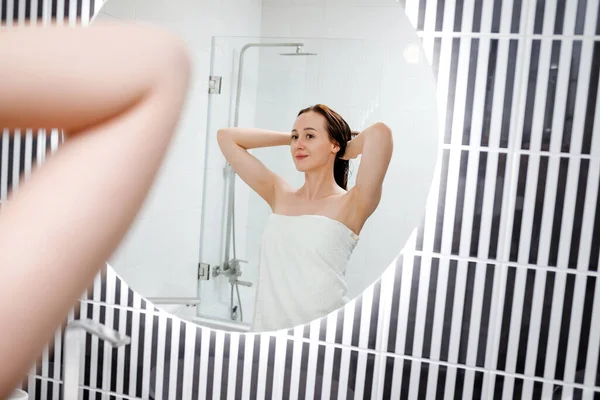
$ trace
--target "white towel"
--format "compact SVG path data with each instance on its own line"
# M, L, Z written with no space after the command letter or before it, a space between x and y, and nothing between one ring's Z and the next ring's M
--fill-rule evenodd
M294 327L322 317L343 306L348 302L346 281L344 276L349 259L358 241L358 236L341 222L324 216L316 215L287 216L273 213L269 218L264 230L261 245L256 300L252 331L270 331Z

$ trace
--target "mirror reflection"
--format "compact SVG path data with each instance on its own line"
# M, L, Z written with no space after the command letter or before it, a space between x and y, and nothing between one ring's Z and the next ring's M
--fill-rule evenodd
M204 49L197 49L196 82L175 141L151 195L128 236L110 263L129 285L159 307L189 321L219 329L238 331L267 331L291 328L328 315L358 296L393 262L421 219L437 159L438 141L434 79L415 32L407 28L411 34L400 38L363 39L216 37ZM118 10L107 10L105 18L118 18Z

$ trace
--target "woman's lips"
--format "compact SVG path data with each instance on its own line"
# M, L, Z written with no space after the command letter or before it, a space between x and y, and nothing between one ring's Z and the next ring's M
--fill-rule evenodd
M299 160L305 159L305 158L309 156L307 155L296 155L295 158Z

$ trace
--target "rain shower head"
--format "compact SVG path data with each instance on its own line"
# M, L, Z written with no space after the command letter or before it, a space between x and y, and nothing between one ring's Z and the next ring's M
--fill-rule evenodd
M313 56L318 54L316 53L301 52L302 49L300 48L303 46L297 46L296 48L296 52L288 53L280 53L280 55L285 56Z

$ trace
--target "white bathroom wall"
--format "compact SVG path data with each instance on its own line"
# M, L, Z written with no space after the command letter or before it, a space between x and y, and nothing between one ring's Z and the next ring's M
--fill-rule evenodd
M406 187L394 183L410 174L418 176L423 161L410 152L411 147L424 145L417 142L428 136L419 134L425 130L437 130L435 106L424 98L428 93L422 82L429 82L431 72L419 67L419 58L425 56L414 36L414 31L403 31L412 27L397 23L404 11L397 1L360 0L265 0L263 4L262 35L270 37L300 37L306 44L304 51L319 53L313 57L280 57L273 53L266 54L261 59L257 107L258 124L273 129L289 130L299 109L315 103L325 103L340 113L348 122L353 130L361 130L378 121L383 121L391 127L397 138L402 134L402 141L398 140L385 182L381 204L365 225L347 270L348 296L353 299L378 278L384 268L390 264L404 245L395 238L408 236L401 229L411 231L419 222L405 223L408 217L402 213L405 204L410 209L412 198ZM268 150L264 157L272 157L272 165L289 164L285 176L301 186L303 177L294 171L289 154ZM423 170L423 180L414 184L429 186L430 170ZM356 177L360 159L351 164L351 180ZM262 210L259 197L250 195L254 201L252 209ZM252 236L259 235L267 215L262 215L256 231ZM396 235L388 234L392 228ZM278 87L284 81L284 88Z
M278 36L324 38L348 38L365 39L369 38L378 39L386 37L390 38L414 35L414 30L403 24L397 24L403 9L400 2L396 0L263 0L262 19L262 26L261 35L266 36Z
M144 23L154 23L178 33L187 43L194 62L193 79L186 108L179 129L160 174L144 207L123 243L110 261L120 276L143 296L196 296L200 228L207 124L208 86L212 37L222 35L246 36L260 34L261 0L169 0L168 4L161 0L109 0L102 12L102 19L118 18Z

